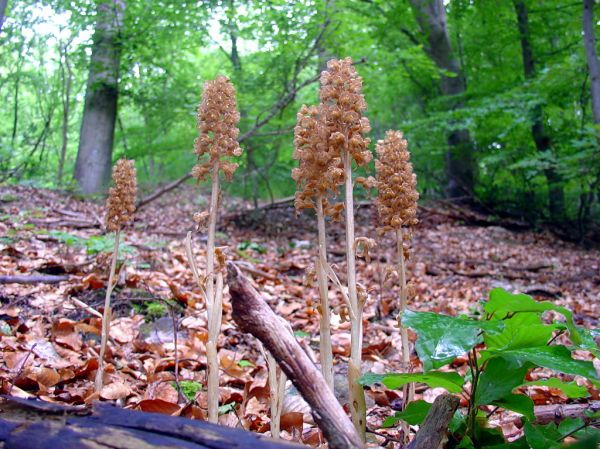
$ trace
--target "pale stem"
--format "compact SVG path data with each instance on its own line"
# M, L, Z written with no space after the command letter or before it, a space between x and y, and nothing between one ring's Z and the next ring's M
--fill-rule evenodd
M221 320L222 300L222 289L223 282L222 275L217 276L217 293L215 296L215 277L214 270L215 248L215 242L218 202L219 196L219 166L218 161L213 165L212 178L212 186L208 228L207 257L206 279L207 285L206 287L207 297L206 309L209 335L206 346L207 354L207 365L208 369L207 378L208 408L208 418L209 422L218 423L219 379L217 348L217 343Z
M332 391L334 390L333 379L333 361L331 337L330 310L328 295L328 282L326 270L327 261L326 244L325 221L323 207L323 200L320 195L316 200L317 209L316 207L318 230L318 254L315 266L319 290L320 302L320 355L321 369L326 382Z
M410 357L408 335L407 329L403 326L402 321L403 314L407 306L408 291L406 277L406 271L403 247L403 236L402 229L398 228L396 232L397 244L397 249L398 267L400 286L400 295L398 319L398 324L401 338L402 354L402 361L403 369L407 372L410 366ZM403 392L404 408L413 400L414 392L414 383L403 385ZM408 424L403 422L404 437L408 437Z
M285 391L285 384L287 379L284 373L279 368L275 359L272 355L262 348L262 351L267 363L270 397L271 423L271 433L273 439L280 439L280 422Z
M118 257L120 233L120 228L115 231L114 244L108 283L106 291L104 306L104 311L102 319L102 323L101 344L97 370L95 380L95 391L99 393L103 386L103 378L105 366L104 360L110 328L111 311L110 306L111 295L114 287L114 279Z
M344 149L342 155L345 177L345 207L346 229L346 248L348 292L350 303L350 308L353 313L351 317L351 354L348 373L351 416L354 425L362 440L366 442L366 405L363 387L358 383L361 375L362 343L363 334L362 327L362 305L358 302L354 245L355 238L354 231L353 187L350 152Z

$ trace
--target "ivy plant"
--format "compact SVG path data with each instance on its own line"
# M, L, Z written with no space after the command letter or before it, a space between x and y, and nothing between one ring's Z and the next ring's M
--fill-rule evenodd
M465 411L458 410L449 425L449 432L457 447L467 449L476 448L555 449L563 447L566 437L576 438L580 447L596 447L600 440L600 430L593 427L600 422L598 414L575 419L565 419L559 424L540 425L535 423L534 404L531 398L522 392L522 387L541 385L559 389L569 398L583 398L589 395L587 389L572 381L565 381L556 377L532 381L527 378L529 371L536 368L543 368L569 376L580 376L599 386L600 382L593 364L573 357L573 350L585 350L598 357L600 353L595 341L598 332L576 326L569 310L547 301L539 302L525 294L513 294L498 288L491 291L479 319L463 316L454 317L430 312L405 311L401 322L417 334L416 351L423 365L424 373L411 373L365 374L360 381L365 385L380 383L391 389L397 389L410 382L420 382L432 387L443 387L449 392L462 395L469 404ZM524 416L524 435L511 443L505 441L501 429L489 427L488 417L499 408L512 411ZM419 425L423 420L432 405L422 400L409 403L405 409L386 419L383 426L390 427L402 420L412 425ZM464 376L448 367L456 358L467 355L468 369ZM556 344L558 335L568 334L571 345ZM549 311L560 318L550 323L543 315Z

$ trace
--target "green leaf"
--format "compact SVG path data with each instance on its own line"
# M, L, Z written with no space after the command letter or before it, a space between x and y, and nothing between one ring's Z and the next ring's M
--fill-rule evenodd
M427 312L414 312L406 309L401 320L404 326L412 328L417 334L416 350L424 366L424 370L428 371L433 368L438 368L452 361L457 357L466 353L473 347L482 341L481 330L485 329L494 333L500 333L505 325L499 321L479 321L453 317Z
M572 342L577 345L581 344L583 339L579 328L574 324L572 312L563 307L557 306L551 302L547 301L537 302L531 296L524 294L512 294L500 288L495 288L490 293L490 298L484 307L484 311L497 319L501 319L505 318L510 314L524 312L535 312L542 313L546 311L555 311L561 313L565 318ZM586 341L585 345L589 345L590 341Z
M514 349L535 346L543 346L548 342L557 326L543 324L540 314L534 313L520 313L509 319L504 320L505 329L499 334L485 334L484 339L487 349Z
M440 387L445 389L452 393L457 393L461 391L464 380L458 373L453 372L430 371L425 373L395 373L383 374L367 373L363 375L359 382L363 385L371 385L375 383L382 383L388 388L393 389L397 389L408 383L418 382L424 383L433 388Z
M521 363L516 359L508 357L499 356L488 361L483 372L478 380L475 396L475 405L478 406L489 404L506 396L511 394L513 389L522 384L525 376L530 366L528 363Z
M401 420L406 422L411 425L418 425L422 423L430 409L433 405L423 400L417 400L409 403L405 410L397 412L392 416L387 417L383 424L383 427L391 427Z
M542 367L567 374L583 376L591 380L597 379L596 372L591 362L576 360L571 357L571 352L565 346L558 345L554 346L546 346L506 350L501 352L495 351L482 351L482 359L486 359L497 356L508 357L512 356L524 363L529 362Z
M525 386L542 386L559 389L569 398L581 398L589 396L587 388L577 385L576 382L564 382L556 378L550 378L546 379L542 379L535 381L528 382L523 384Z
M241 367L254 367L255 365L251 362L247 360L243 359L241 360L240 360L236 363Z
M534 408L534 404L530 397L520 394L509 394L499 399L492 402L492 404L508 410L516 412L524 416L531 421L535 421Z
M237 404L236 402L233 402L219 406L218 410L218 414L221 415L223 415L235 410L235 408Z

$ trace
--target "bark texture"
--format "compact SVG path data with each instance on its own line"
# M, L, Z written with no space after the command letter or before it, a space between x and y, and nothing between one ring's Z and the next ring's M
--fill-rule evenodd
M110 405L98 403L94 405L93 411L35 400L6 398L0 405L0 447L7 449L86 449L133 449L138 448L235 449L287 449L302 448L299 445L262 438L258 434L217 425L201 421L172 416L121 409Z
M421 32L426 38L426 44L424 49L439 69L452 73L456 76L442 76L440 82L440 89L443 95L450 97L456 96L450 109L458 109L463 107L463 102L460 97L466 90L466 81L458 60L454 54L447 28L446 12L443 0L410 0L413 11ZM473 143L467 129L455 129L448 135L448 149L445 162L447 179L446 194L451 198L472 197L474 178Z
M104 0L98 3L96 26L93 40L92 53L86 91L85 102L80 134L80 139L74 176L84 194L91 194L102 192L110 179L114 134L116 120L118 96L118 81L120 54L120 47L119 38L125 6L124 0Z
M600 123L600 65L597 54L596 48L594 24L594 14L593 10L594 4L594 0L583 0L583 12L582 16L583 34L584 43L587 62L590 80L590 85L592 101L592 108L594 120L596 124Z
M363 447L360 437L332 391L328 386L322 374L283 323L281 318L276 315L247 279L233 263L228 263L228 282L233 312L232 317L242 331L249 333L256 337L278 362L282 370L293 383L311 408L315 421L322 431L331 449L350 449Z
M515 10L517 18L517 24L519 32L523 66L525 79L531 79L535 77L535 62L529 28L529 22L527 5L524 0L513 0ZM564 193L562 183L562 178L554 166L550 166L544 170L548 188L548 203L551 220L557 222L561 220L564 216ZM537 105L533 111L531 130L536 149L539 153L552 154L552 141L545 128L544 123L543 110L541 105Z
M414 440L409 444L408 449L435 449L439 448L441 443L446 436L449 424L453 416L459 405L460 401L458 397L448 394L444 394L437 397L434 402L418 432Z

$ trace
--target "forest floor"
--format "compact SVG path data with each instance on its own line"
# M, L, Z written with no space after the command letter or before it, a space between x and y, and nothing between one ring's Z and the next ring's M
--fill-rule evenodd
M187 232L193 229L192 214L206 207L208 198L190 186L170 193L139 210L134 226L124 233L123 254L125 259L113 297L114 317L110 333L108 374L111 380L98 395L92 391L99 347L100 320L95 311L102 311L112 239L102 234L103 205L83 201L52 191L19 187L2 187L0 199L0 276L35 275L65 276L64 282L0 285L0 389L2 393L76 405L98 400L115 401L126 407L198 418L205 417L205 360L206 322L203 306L187 264L183 242ZM561 241L547 232L511 231L499 226L473 227L436 212L435 205L422 212L414 234L409 268L412 292L409 307L415 310L473 314L494 286L521 292L571 308L577 324L596 328L600 309L600 250L589 250ZM228 258L237 261L272 307L291 324L299 341L314 358L318 350L317 289L303 285L304 273L314 255L314 221L309 214L297 216L291 207L280 207L253 214L249 205L239 200L224 199L217 243L228 247ZM369 293L365 314L364 369L380 373L399 370L400 339L396 324L397 290L386 266L393 261L394 241L389 237L377 237L375 210L367 205L357 210L357 235L376 239L379 245L371 253L371 261L358 261L358 277ZM259 432L268 432L268 392L265 362L253 337L239 332L231 319L231 308L226 294L220 347L222 423ZM301 401L287 400L282 426L293 437L315 445L321 437ZM396 429L379 429L383 419L391 414L399 394L375 386L368 393L370 400L368 428L395 437ZM339 315L340 296L332 290L334 351L340 380L350 350L349 325ZM330 225L330 260L342 274L345 268L342 226ZM544 387L529 387L528 392L537 405L567 402L561 391ZM515 414L497 413L492 417L510 439L521 434L520 423ZM205 250L202 234L194 234L197 262L202 268ZM441 391L419 387L417 397L432 401ZM592 399L598 399L600 393L589 386ZM337 396L344 399L342 379ZM418 359L414 356L414 369L420 369ZM184 394L177 393L177 380Z

